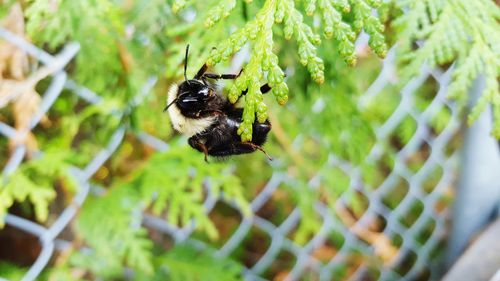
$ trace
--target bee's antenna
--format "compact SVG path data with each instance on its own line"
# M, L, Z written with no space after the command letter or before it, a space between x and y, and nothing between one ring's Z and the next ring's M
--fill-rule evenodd
M190 46L189 43L186 47L185 57L184 66L184 75L185 81L189 83L188 79L187 78L186 72L187 72L188 59L189 47Z
M177 98L174 100L163 109L163 112L166 112L170 106L174 104L178 99Z

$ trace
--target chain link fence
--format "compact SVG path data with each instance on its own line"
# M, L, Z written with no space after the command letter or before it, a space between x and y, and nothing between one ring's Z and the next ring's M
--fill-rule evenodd
M338 200L339 213L349 194L355 193L367 200L368 207L360 219L347 223L332 215L331 210L321 202L315 202L315 209L322 218L322 227L318 233L304 245L298 245L289 236L300 221L309 219L302 216L298 208L293 209L284 221L271 221L260 215L265 207L273 202L281 184L295 180L286 174L276 172L250 204L254 215L250 217L241 216L238 227L213 255L228 256L238 248L250 234L257 233L268 247L252 266L246 268L244 274L247 280L266 280L264 273L271 267L280 266L287 269L287 276L280 280L335 280L341 273L347 280L370 280L367 276L381 280L436 280L442 274L441 267L433 261L447 231L446 220L449 213L440 200L454 183L457 170L458 150L449 151L449 145L456 137L460 126L455 105L446 99L447 86L450 80L452 69L442 72L438 70L424 69L420 75L407 83L401 90L401 102L391 116L376 130L377 142L365 160L374 163L380 159L384 145L403 119L409 118L416 122L416 130L410 140L396 155L393 168L380 186L370 187L361 179L359 167L343 161L331 153L327 166L339 168L350 177L350 186ZM146 133L128 131L126 126L121 126L114 133L107 144L84 168L72 167L71 172L77 180L79 190L70 203L51 225L45 226L11 214L6 217L7 224L39 238L42 249L35 263L30 268L22 280L35 280L57 252L65 247L67 242L57 238L73 219L93 187L89 180L117 149L124 139L125 134L135 134L142 142L159 151L169 150L169 145L156 137ZM101 102L99 95L71 80L63 69L78 52L79 45L72 42L56 55L51 55L5 30L0 28L0 37L27 53L46 66L57 69L52 76L51 83L44 95L39 111L32 119L30 129L35 128L44 114L48 111L65 88L92 105ZM147 227L165 233L178 243L186 242L201 249L207 246L207 242L195 239L192 234L195 228L195 222L181 229L158 217L143 214L143 224ZM379 75L363 96L362 102L376 99L386 87L394 84L395 58L393 49L384 61ZM415 108L415 94L429 79L433 79L438 83L439 89L430 105L422 112ZM17 169L25 157L26 149L23 145L18 145L1 172L5 177ZM435 134L430 125L432 119L443 107L452 114L442 133ZM157 79L152 76L123 112L139 105L155 85ZM418 171L412 171L408 166L408 159L426 146L429 155ZM12 139L22 133L5 123L0 123L0 134L5 138ZM205 204L206 212L210 213L216 204L222 200L208 194ZM356 255L382 257L383 263L370 263L356 259ZM383 198L394 193L400 194L397 204L389 207ZM381 233L368 230L374 220L382 221L385 226ZM427 187L427 180L437 169L441 172L432 187ZM335 244L336 252L323 254L320 247L326 244ZM317 180L314 176L309 183L311 189L317 187ZM382 255L390 249L395 254L385 259ZM292 261L284 265L279 263L283 256ZM409 224L401 218L412 216ZM347 264L351 270L344 272Z

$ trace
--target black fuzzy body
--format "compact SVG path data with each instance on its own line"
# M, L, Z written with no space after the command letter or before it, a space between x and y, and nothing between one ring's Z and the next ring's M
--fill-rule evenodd
M202 143L206 148L208 155L212 156L221 157L251 153L260 148L265 142L267 138L267 135L271 129L271 125L269 121L262 123L254 122L253 125L252 142L242 142L240 135L238 135L237 131L242 122L242 117L243 109L239 108L226 108L223 115L218 116L215 122L205 131L199 134L192 136L188 141L191 146L201 152L205 152L201 146Z

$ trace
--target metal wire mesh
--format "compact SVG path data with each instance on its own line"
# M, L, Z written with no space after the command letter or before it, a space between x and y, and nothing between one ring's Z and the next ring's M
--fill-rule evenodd
M432 253L438 246L446 231L446 211L439 211L439 200L453 182L456 169L457 153L445 151L459 128L456 109L453 104L445 99L447 86L450 79L451 69L445 72L425 68L420 75L410 81L401 89L401 102L385 123L376 130L377 142L365 160L374 163L380 159L384 146L403 119L410 118L417 124L415 133L403 148L396 155L393 168L380 186L371 187L362 181L358 167L343 161L331 154L326 168L337 167L350 177L350 187L338 200L339 207L353 191L368 200L368 208L361 218L352 225L346 225L331 215L329 208L319 201L315 203L315 209L322 218L322 226L319 232L304 245L298 245L290 238L290 234L300 221L309 219L301 216L299 208L294 208L283 222L273 222L258 215L264 206L274 200L273 196L284 182L293 181L288 175L276 172L250 204L254 216L242 218L236 230L215 253L216 256L228 256L238 248L250 232L259 231L269 241L267 249L255 264L245 269L244 276L249 280L265 280L264 273L285 253L293 257L294 263L290 265L286 280L303 280L306 276L313 280L334 280L337 273L345 264L352 263L352 253L357 252L366 255L378 255L380 250L379 240L368 241L359 235L359 230L366 229L374 218L381 218L386 224L382 234L390 239L398 240L397 253L390 262L376 265L360 262L348 275L350 280L364 280L368 272L376 271L377 280L415 280L419 278L434 280L439 277L439 269L431 266ZM141 141L159 151L169 150L168 144L144 132L127 132L126 126L120 126L114 133L105 147L83 168L71 167L71 172L77 180L79 191L51 226L44 226L11 214L6 217L7 224L38 237L43 249L22 280L35 280L46 266L56 250L56 245L62 246L65 241L58 240L58 236L74 217L79 207L85 200L91 187L89 180L116 150L122 142L126 133L135 134ZM55 57L3 29L0 29L0 37L16 46L46 65L60 64L59 70L53 75L50 86L43 96L42 106L32 121L31 129L37 126L42 115L48 111L63 89L69 90L85 101L94 104L101 102L99 95L69 79L63 68L78 51L78 43L69 44ZM144 213L143 220L144 225L169 235L177 242L187 242L199 248L207 247L207 242L194 239L191 235L195 228L195 222L185 228L179 228L158 217ZM380 74L363 96L362 102L376 98L386 86L393 84L395 64L394 49L384 61ZM430 105L423 112L415 109L415 93L429 78L436 79L439 89ZM318 257L317 251L322 245L330 243L332 232L342 236L342 244L327 262ZM23 145L18 145L1 173L6 176L15 171L25 157L26 149ZM452 117L442 132L436 136L430 125L431 120L443 107L451 112ZM422 167L416 172L408 168L408 158L424 146L430 147L429 155ZM384 202L384 197L398 188L402 180L407 188L396 206L390 209ZM156 80L153 76L124 111L139 105L155 84ZM401 222L401 218L413 212L414 205L421 205L422 212L409 226ZM424 187L426 180L435 169L442 171L437 184L428 191ZM0 122L0 134L6 138L13 138L20 132L6 124ZM209 195L205 201L206 213L211 212L218 201L223 199ZM430 235L423 240L415 237L430 226ZM309 183L313 189L316 185L314 176Z

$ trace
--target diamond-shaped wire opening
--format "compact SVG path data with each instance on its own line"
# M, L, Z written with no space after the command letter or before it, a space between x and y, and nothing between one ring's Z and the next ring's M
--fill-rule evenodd
M0 233L0 244L2 248L0 252L0 261L12 263L24 267L32 265L38 257L42 249L42 246L38 237L10 225L5 225ZM15 213L15 210L22 207L19 205L14 208L9 209L11 213Z
M442 194L438 197L435 203L432 207L434 212L436 216L440 217L444 217L449 210L449 206L450 206L453 199L453 192L454 192L451 186L446 186L446 188Z
M346 191L349 187L352 179L349 174L340 167L336 165L329 167L323 172L321 172L321 186L320 190L321 194L321 200L332 208L334 207L339 197L347 197L351 198L351 195L348 195Z
M389 192L387 192L383 195L382 200L381 200L383 204L392 210L394 210L401 202L406 196L408 194L409 190L409 186L407 181L401 177L398 177L398 178L395 185L391 188Z
M404 256L399 262L398 266L394 269L399 275L404 276L410 271L415 264L417 260L418 256L416 253L411 250L409 250L405 252Z
M300 213L299 208L295 208L291 215L287 219L287 220L280 226L286 228L284 229L288 231L284 234L286 238L291 241L295 241L296 237L300 230L301 224L309 224L309 220L313 219L315 223L321 220L318 226L323 224L322 218L320 214L319 214L315 210L311 215L317 216L313 218L309 217L303 217ZM310 235L309 240L315 234L309 233Z
M290 193L286 189L278 187L272 194L269 198L254 214L270 222L275 225L281 225L289 216L292 212L294 208L290 203L293 199Z
M394 152L392 148L385 143L381 151L379 157L371 163L371 166L374 167L371 171L368 171L369 175L369 183L374 189L378 189L383 183L387 178L388 175L393 171L395 163L395 157L392 152Z
M398 248L398 249L401 248L402 245L404 240L402 236L398 234L393 234L391 237L391 244Z
M331 277L336 278L333 280L345 281L343 280L348 280L351 275L353 270L346 264L345 264L343 260L342 261L335 265L329 272Z
M415 106L412 108L417 115L419 115L426 110L429 106L434 101L439 90L440 84L433 75L428 75L427 77L420 87L414 92L413 97Z
M358 280L357 275L361 271L366 267L366 262L371 262L368 254L363 250L359 249L357 242L356 244L348 247L343 250L341 255L336 258L336 262L329 265L329 267L323 269L320 276L321 280Z
M431 148L429 144L427 142L423 141L419 146L416 151L415 151L406 157L405 162L405 166L414 174L418 172L421 169L425 162L427 162L430 157L431 153Z
M436 228L436 224L437 224L434 218L430 217L428 217L425 221L421 230L416 233L414 237L414 239L422 245L425 245L426 243L431 237Z
M445 104L441 106L437 110L436 114L430 118L429 123L431 129L432 135L436 135L436 136L441 134L449 124L453 117L453 113L450 107L449 107Z
M351 248L343 258L341 263L345 268L345 272L343 276L341 275L339 280L347 280L356 274L357 270L366 265L366 263L372 261L369 261L370 257L362 250L356 245L356 248ZM337 275L332 275L335 276Z
M220 237L215 241L211 241L211 244L218 248L224 245L227 241L235 232L237 230L243 219L240 211L232 206L226 202L219 200L215 205L213 209L209 212L208 216L218 231Z
M429 253L429 261L441 260L444 257L445 253L446 240L442 239L440 239L434 246L432 249ZM437 239L439 238L432 237L429 239Z
M345 193L344 200L344 205L347 209L351 216L351 219L356 221L363 216L363 215L367 210L369 206L369 200L367 196L363 193L355 190L351 190ZM337 212L337 215L341 216L347 213L341 213Z
M414 279L415 280L420 281L435 280L437 279L432 278L432 272L430 266L426 265L420 269L417 273Z
M361 280L368 281L375 280L379 280L379 279L381 275L381 269L377 266L364 266L357 270L358 271L356 275L356 280Z
M395 113L397 109L397 105L401 103L401 94L396 90L396 86L392 85L385 85L384 89L376 97L372 97L368 100L364 106L364 111L368 114L372 115L374 120L373 120L375 124L382 124L387 121L388 118ZM380 116L380 112L384 112L385 116ZM380 109L381 106L384 109ZM371 114L373 112L376 114Z
M403 148L410 140L414 135L417 130L417 122L411 115L407 115L401 119L398 125L392 133L389 139L390 146L397 151L403 150Z
M391 268L383 268L382 270L382 274L380 280L399 280L403 279L403 276L401 276Z
M286 280L287 277L289 277L290 271L291 269L297 261L297 257L292 253L286 250L281 249L274 258L272 263L268 265L267 270L266 268L265 272L260 275L268 280Z
M387 219L382 215L376 212L370 212L365 223L367 229L371 232L377 233L381 233L386 229L387 225Z
M427 194L428 194L432 193L442 178L443 176L443 169L440 165L435 165L431 172L428 173L428 175L422 183L421 187L423 191Z
M408 228L412 226L417 220L423 212L425 207L423 203L418 199L414 199L409 208L403 215L399 216L398 221L403 225Z
M338 253L343 246L346 240L343 233L337 230L329 231L323 244L316 248L311 252L311 256L320 262L325 264L331 261Z
M315 268L307 267L305 268L304 268L298 277L298 280L319 280L320 276L320 274ZM291 280L289 279L282 279L283 280ZM280 279L276 279L276 280L280 280ZM296 277L295 279L297 279ZM274 279L272 280L274 281Z
M267 232L255 226L252 226L245 236L245 238L241 241L237 250L232 253L231 257L239 261L248 268L253 267L264 255L268 249L271 244L272 236Z

